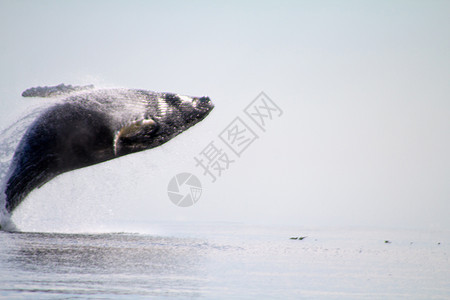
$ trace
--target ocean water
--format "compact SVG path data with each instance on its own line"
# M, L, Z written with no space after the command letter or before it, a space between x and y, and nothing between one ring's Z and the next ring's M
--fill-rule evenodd
M424 230L393 230L314 228L252 225L235 223L161 222L134 223L118 219L131 219L139 208L123 214L127 207L139 207L139 192L128 198L125 207L119 193L124 186L117 173L108 173L108 166L119 162L104 164L59 176L28 197L33 199L15 210L11 220L17 225L17 232L0 231L0 299L133 299L164 298L189 299L450 299L450 231ZM0 133L0 180L5 177L14 152L22 134L40 111L41 107L31 109L28 115ZM127 184L149 173L139 168L139 161L125 168L133 173L126 177ZM158 189L153 189L153 204L157 205L158 194ZM164 163L164 170L168 169L167 160L161 159ZM152 173L158 172L158 167L152 166ZM121 169L121 164L111 168ZM153 182L154 186L166 185Z
M230 223L171 223L145 224L149 229L158 228L159 234L141 233L100 233L90 234L22 232L0 232L0 297L8 299L32 298L37 299L146 299L150 298L203 299L388 299L450 299L450 231L339 229L310 229L295 227L258 226ZM301 236L305 239L290 239Z

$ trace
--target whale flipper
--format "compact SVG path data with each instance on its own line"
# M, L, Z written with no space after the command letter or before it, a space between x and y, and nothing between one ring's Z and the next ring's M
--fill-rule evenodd
M26 90L22 93L22 97L54 97L69 94L75 92L90 90L94 89L94 85L77 86L67 85L62 83L56 86L33 87Z
M127 154L126 151L131 152L136 152L131 150L140 147L144 144L144 149L147 141L151 139L153 134L158 128L158 124L152 119L144 119L129 123L120 128L116 133L114 139L114 155L122 155Z

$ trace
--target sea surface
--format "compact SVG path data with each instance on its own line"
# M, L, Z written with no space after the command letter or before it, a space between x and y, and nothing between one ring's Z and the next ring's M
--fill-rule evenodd
M232 223L210 223L192 224L167 222L146 225L164 229L159 234L139 233L100 233L90 234L22 232L0 232L0 297L7 299L31 298L36 299L145 299L151 298L202 299L389 299L450 299L450 232L425 230L315 229L295 227L255 226Z

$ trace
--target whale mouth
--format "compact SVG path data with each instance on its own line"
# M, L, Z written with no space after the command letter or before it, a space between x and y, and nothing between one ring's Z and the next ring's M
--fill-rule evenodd
M201 102L199 103L206 103L211 102L210 98L208 96L204 96L197 99Z

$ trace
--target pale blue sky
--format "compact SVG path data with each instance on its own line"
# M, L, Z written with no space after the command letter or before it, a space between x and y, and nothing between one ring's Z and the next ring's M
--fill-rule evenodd
M28 87L64 83L130 87L195 95L209 95L216 105L215 111L201 124L162 147L87 170L60 178L30 196L40 201L64 190L80 194L80 185L102 203L132 202L125 209L124 218L241 221L297 224L303 226L361 226L450 228L450 111L450 1L99 1L0 1L0 94L1 128L16 120L33 100L20 98L21 92ZM286 112L217 182L211 185L204 177L205 190L201 200L193 207L186 209L175 208L165 195L166 185L171 176L181 171L197 172L192 157L218 135L260 91L264 91ZM104 173L113 191L108 193L91 183L102 179ZM121 209L111 204L113 216Z

